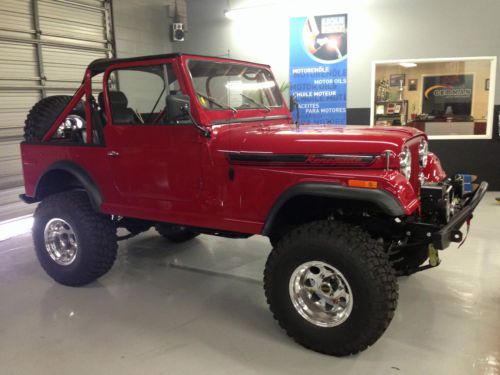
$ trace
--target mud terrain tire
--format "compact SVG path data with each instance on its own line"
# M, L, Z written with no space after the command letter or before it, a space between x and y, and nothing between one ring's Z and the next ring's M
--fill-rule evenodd
M384 332L393 318L398 298L398 286L394 271L383 248L365 232L359 228L341 222L327 221L317 221L297 227L284 236L270 254L265 267L264 276L264 288L268 303L275 318L283 329L297 342L305 347L321 353L337 356L344 356L354 354L364 350L375 343ZM347 282L347 287L341 289L349 291L352 309L346 319L333 326L322 326L318 320L315 324L303 316L308 312L299 312L300 306L292 295L293 288L297 285L296 272L304 266L315 262L326 264L337 271ZM318 302L316 294L306 291L303 295L312 297L309 301Z
M86 193L82 191L67 191L46 197L39 205L34 214L34 223L32 231L36 254L41 265L48 275L61 284L72 286L81 286L92 282L102 276L111 269L117 254L117 244L116 229L109 218L93 210ZM73 256L66 250L76 243L76 249ZM50 227L52 221L53 227Z
M28 142L36 142L40 141L67 105L68 105L72 98L71 96L58 95L60 96L52 96L42 99L33 106L29 113L25 121L24 132L24 139ZM81 116L84 115L83 105L81 101L72 112Z

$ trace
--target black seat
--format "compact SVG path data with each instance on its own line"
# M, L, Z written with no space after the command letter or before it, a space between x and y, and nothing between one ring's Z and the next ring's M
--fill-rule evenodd
M128 99L124 93L120 91L108 91L110 106L111 111L113 119L113 123L118 124L134 124L139 123L133 110L127 107L128 103ZM98 96L98 101L102 111L104 109L104 94L102 91Z

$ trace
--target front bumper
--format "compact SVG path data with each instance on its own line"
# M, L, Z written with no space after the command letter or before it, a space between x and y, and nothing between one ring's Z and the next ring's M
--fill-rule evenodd
M451 242L460 242L462 239L462 234L459 229L464 223L472 218L473 212L486 193L488 186L488 182L482 182L476 190L469 198L461 210L453 215L448 223L437 231L432 234L432 243L436 249L444 249L448 247Z

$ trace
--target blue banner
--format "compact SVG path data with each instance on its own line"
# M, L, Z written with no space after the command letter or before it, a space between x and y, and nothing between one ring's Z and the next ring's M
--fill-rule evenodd
M299 105L299 124L327 124L346 125L347 52L347 14L292 18L290 22L290 95L295 97ZM293 111L293 116L296 121L297 112Z

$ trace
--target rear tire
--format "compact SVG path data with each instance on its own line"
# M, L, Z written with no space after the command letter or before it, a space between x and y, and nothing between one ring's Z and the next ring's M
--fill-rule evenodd
M58 95L45 98L36 103L29 112L25 121L24 136L25 141L30 142L36 142L41 141L43 137L53 124L58 117L70 102L72 98L71 96ZM76 106L72 113L84 116L83 104L81 101Z
M116 258L117 252L117 244L116 229L108 217L94 211L86 193L81 191L67 191L46 197L37 208L34 214L34 223L32 231L36 254L41 265L48 275L61 284L72 286L81 286L94 281L110 270Z
M266 297L275 318L279 323L294 340L305 347L324 354L339 356L354 354L364 350L376 342L386 329L393 318L398 296L398 286L394 272L382 247L365 232L358 228L341 222L319 221L303 225L291 231L283 237L272 251L267 261L264 273L264 285Z
M200 234L193 231L185 226L177 225L162 223L158 223L154 226L157 232L169 241L179 243L188 241L198 236Z

